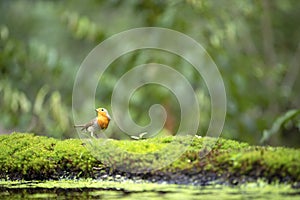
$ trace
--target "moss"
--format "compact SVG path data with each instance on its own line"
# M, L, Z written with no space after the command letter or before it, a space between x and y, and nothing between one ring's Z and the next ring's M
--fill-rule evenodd
M187 178L193 182L195 182L218 179L235 180L246 176L252 179L264 178L269 181L300 182L300 150L280 147L272 147L250 146L247 144L231 140L211 138L207 137L201 138L188 136L186 137L174 137L170 136L143 140L125 140L121 141L113 140L90 140L70 139L62 141L50 138L24 133L14 133L10 135L0 136L0 178L9 179L24 179L28 180L39 179L55 179L73 177L86 177L99 178L104 174L114 175L126 172L125 177L130 178L137 176L147 180L162 181L167 181L171 182L177 179L185 183Z
M85 175L89 176L93 166L96 166L98 161L90 155L89 151L85 148L80 140L73 139L62 141L40 136L35 136L32 134L12 133L14 134L1 136L0 141L1 145L0 150L0 165L1 169L0 176L3 178L18 178L20 177L26 179L43 179L48 177L55 178L59 178L59 176L68 173L84 173L81 175Z
M118 148L123 149L121 150L126 151L132 153L145 154L155 152L160 150L164 148L165 147L165 143L156 141L158 140L152 139L150 139L146 140L139 140L141 141L133 140L122 140L118 141L113 139L111 143Z

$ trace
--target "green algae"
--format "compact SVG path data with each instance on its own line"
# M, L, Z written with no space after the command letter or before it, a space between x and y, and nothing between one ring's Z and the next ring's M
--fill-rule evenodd
M288 148L280 147L249 146L248 144L230 140L205 137L195 137L187 136L175 137L171 136L165 137L151 138L144 140L119 140L87 139L78 139L58 140L51 138L24 133L15 133L8 135L0 136L0 178L8 180L40 180L70 178L97 178L102 174L114 175L124 172L130 177L139 176L143 179L151 179L155 176L155 180L167 178L166 181L172 182L172 180L183 175L198 183L203 180L196 180L212 174L211 181L221 177L224 183L233 178L237 180L241 178L248 177L252 180L263 179L270 182L275 181L291 183L300 181L300 150ZM163 160L170 161L169 163L162 163ZM171 157L177 154L181 156ZM183 185L189 182L182 182ZM177 148L181 145L183 148Z

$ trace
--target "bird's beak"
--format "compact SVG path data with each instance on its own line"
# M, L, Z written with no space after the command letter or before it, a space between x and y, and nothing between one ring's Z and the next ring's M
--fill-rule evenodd
M98 109L95 109L96 112L98 112Z

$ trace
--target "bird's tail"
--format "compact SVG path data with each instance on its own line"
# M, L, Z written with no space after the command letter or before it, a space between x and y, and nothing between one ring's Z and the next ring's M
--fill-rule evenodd
M75 128L82 127L84 127L84 125L74 125Z
M85 129L85 125L74 125L74 128L81 128L81 130L84 130Z

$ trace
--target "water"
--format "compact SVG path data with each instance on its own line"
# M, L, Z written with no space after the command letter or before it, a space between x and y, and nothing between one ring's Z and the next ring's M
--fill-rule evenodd
M71 180L64 180L62 181L30 182L12 182L0 181L0 199L116 199L120 200L129 199L139 199L143 198L152 199L170 199L174 200L178 199L182 199L186 200L191 199L203 199L207 200L214 199L270 199L274 200L279 199L300 199L300 189L292 189L290 185L274 184L270 185L263 182L250 183L235 187L216 185L200 187L164 184L143 183L125 182L116 182L88 180L81 180L77 181Z

